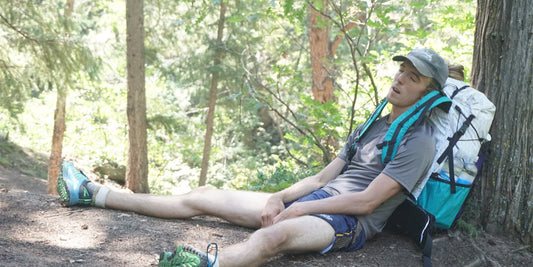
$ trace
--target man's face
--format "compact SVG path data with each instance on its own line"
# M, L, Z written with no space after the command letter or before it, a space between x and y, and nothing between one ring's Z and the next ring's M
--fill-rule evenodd
M395 74L393 82L386 98L391 104L399 108L403 108L407 109L413 105L424 96L425 90L431 81L431 78L421 75L409 61L405 61L401 64L397 73Z

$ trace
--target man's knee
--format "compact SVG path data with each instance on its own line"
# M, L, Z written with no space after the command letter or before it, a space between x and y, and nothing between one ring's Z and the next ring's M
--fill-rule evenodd
M198 193L202 194L215 190L219 190L209 185L203 185L205 186L200 186L192 190L191 193Z
M270 227L260 229L255 232L253 238L257 238L257 240L263 246L262 249L266 255L274 255L278 253L283 250L283 246L286 242L288 238L288 233L284 229L280 229L274 225Z
M203 185L205 186L201 186L194 189L187 194L189 199L194 201L205 200L206 196L214 194L214 192L219 191L221 191L218 189L208 185Z

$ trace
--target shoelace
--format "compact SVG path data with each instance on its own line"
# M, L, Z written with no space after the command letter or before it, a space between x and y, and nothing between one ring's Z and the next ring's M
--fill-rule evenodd
M212 263L211 262L207 256L207 259L208 267L211 267L216 263L218 254L218 245L216 243L212 242L213 243L209 243L207 246L206 254L209 255L209 252L212 245L215 247L215 254L214 259Z

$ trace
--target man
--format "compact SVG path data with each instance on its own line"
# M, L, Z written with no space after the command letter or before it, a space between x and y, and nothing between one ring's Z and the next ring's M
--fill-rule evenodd
M317 174L306 178L275 194L241 191L226 191L205 187L198 188L187 194L175 196L161 196L142 194L127 194L115 192L91 182L69 162L63 163L58 186L60 197L67 205L90 204L100 207L129 211L162 218L187 218L199 215L212 215L238 225L259 229L245 241L226 248L214 256L188 246L180 246L172 253L161 253L160 266L257 266L279 253L290 252L309 252L352 251L360 248L366 240L382 230L388 217L405 198L404 190L410 192L430 168L435 152L435 143L430 125L424 121L405 135L393 160L385 165L381 161L381 150L376 147L383 139L391 123L429 92L442 89L448 74L447 64L437 53L428 49L415 49L406 56L395 56L393 60L402 62L386 97L392 105L390 114L376 121L368 131L356 144L357 152L350 161L346 170L342 172L347 161L347 153L361 127L356 129L338 156Z

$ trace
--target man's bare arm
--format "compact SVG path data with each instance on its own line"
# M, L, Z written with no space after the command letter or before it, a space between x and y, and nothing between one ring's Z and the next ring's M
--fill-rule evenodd
M345 164L345 161L337 157L334 160L318 173L316 175L310 176L275 194L281 196L284 203L286 203L297 200L297 199L310 193L314 190L319 189L338 176L342 170Z
M342 159L337 157L316 175L310 176L277 193L273 194L267 202L263 211L261 218L263 227L271 225L273 222L274 217L284 210L284 204L298 199L312 192L312 191L320 188L339 175L346 162Z
M347 194L343 194L320 200L305 202L299 202L295 203L274 218L273 223L287 219L314 213L336 214L359 215L364 215L372 213L375 209L388 199L400 191L403 187L388 175L381 173L364 191Z

